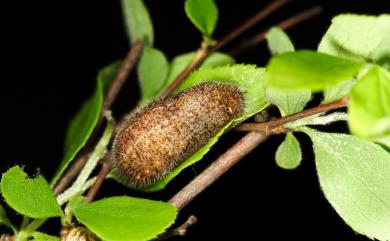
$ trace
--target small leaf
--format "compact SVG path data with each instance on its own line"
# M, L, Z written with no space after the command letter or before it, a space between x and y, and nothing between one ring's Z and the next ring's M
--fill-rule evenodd
M10 228L15 232L16 232L16 229L12 224L8 218L4 209L0 204L0 226L3 225L4 225Z
M169 86L186 67L191 62L195 55L195 52L189 52L191 53L187 53L177 56L172 60L170 70L166 81L162 90L163 91ZM230 64L234 64L235 60L230 56L226 54L218 52L214 52L216 53L211 53L202 63L199 68L200 69L206 67L211 67L224 66Z
M154 37L153 26L149 13L142 0L121 0L122 6L122 10L126 27L127 33L132 44L136 41L141 39L146 41L149 46L153 46Z
M77 195L70 199L67 205L67 207L68 209L73 211L74 210L77 208L87 204L86 198L83 196L79 194L80 195Z
M121 197L113 197L100 200L80 207L75 210L75 215L78 220L99 237L107 241L134 241L149 240L164 232L174 221L177 215L177 210L170 204L163 202L123 196Z
M116 61L99 71L95 90L92 96L90 97L84 102L79 111L73 118L70 123L65 138L64 157L53 177L50 183L53 186L61 176L71 162L76 156L81 149L87 142L93 131L99 119L102 107L104 92L108 87L115 76L120 66L121 61Z
M325 89L324 92L324 100L320 103L322 104L326 104L340 99L348 95L350 90L355 82L354 78L340 83L334 86L331 86Z
M285 139L277 149L275 159L278 166L285 169L294 169L300 165L302 159L302 155L300 145L298 141L295 136L291 133L287 133Z
M58 216L62 216L62 211L55 198L50 187L44 177L40 175L32 179L30 179L27 175L19 166L13 167L3 174L1 182L1 191L4 198L8 205L21 214L34 218L45 218Z
M370 138L382 136L390 136L390 72L378 66L373 66L368 71L361 79L358 79L356 84L352 88L350 95L350 102L348 109L349 120L348 122L351 132L355 135L366 138Z
M322 52L342 57L350 57L358 59L363 59L367 61L381 64L389 63L390 49L390 14L383 14L378 16L374 16L350 14L343 14L337 16L332 19L332 23L320 43L318 50Z
M313 91L319 91L331 86L333 86L343 81L350 79L356 75L363 65L364 62L336 57L321 53L304 50L305 51L288 52L272 58L267 67L268 71L269 85L276 87L294 90L301 89L310 89Z
M280 28L278 27L273 27L267 32L266 36L268 47L273 55L277 55L281 54L285 52L292 52L295 50L293 45L287 34Z
M303 110L307 102L311 101L311 92L308 90L303 90L285 91L281 89L271 87L266 89L265 97L268 102L277 106L280 110L282 116L293 114Z
M313 142L317 171L322 189L326 197L338 213L352 229L373 239L374 238L381 240L390 240L390 154L377 145L350 135L340 134L323 133L306 128L303 131L310 136Z
M60 241L59 237L54 236L46 234L47 233L37 232L33 232L32 235L34 239L32 240L35 241Z
M164 54L159 50L149 47L145 47L139 62L137 70L141 89L142 96L141 103L145 104L149 101L154 98L163 86L168 73L169 68L169 64Z
M217 133L205 146L200 149L193 155L181 164L162 180L144 191L157 191L162 189L176 176L184 169L202 159L203 157L218 140L221 135L234 126L238 124L265 108L268 105L264 99L265 71L263 68L257 68L251 65L235 65L231 66L217 67L215 68L207 67L194 72L180 85L176 92L178 92L204 82L209 82L211 81L234 85L238 87L244 93L245 107L244 112L242 116L232 121Z
M186 0L185 5L185 11L188 17L195 26L207 37L211 37L216 25L218 14L218 10L214 0Z

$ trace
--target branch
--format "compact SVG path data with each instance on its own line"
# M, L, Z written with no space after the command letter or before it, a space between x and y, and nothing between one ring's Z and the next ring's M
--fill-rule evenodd
M111 169L112 163L112 157L111 152L108 152L103 159L103 164L97 176L97 178L95 182L92 187L93 188L90 188L87 194L86 199L87 202L92 202L101 186L105 178L108 174Z
M175 236L182 236L186 235L187 231L188 228L193 225L196 224L197 220L197 219L194 215L190 215L186 221L186 222L181 225L178 227L171 230L169 230L159 236L156 240L165 240L171 238Z
M299 13L289 18L278 23L276 26L280 27L281 29L286 30L304 21L316 16L320 14L322 10L322 6L315 6ZM248 40L245 40L230 52L231 55L236 56L249 49L263 42L269 29L266 30L261 32Z
M234 129L236 131L259 131L263 132L267 135L268 134L274 134L269 132L275 131L275 128L282 126L287 123L309 116L316 114L333 110L347 106L348 102L348 96L341 99L324 105L317 106L309 109L304 110L300 112L267 122L263 123L246 123L242 124Z
M144 45L144 40L138 40L132 44L131 48L122 63L106 94L98 124L95 128L95 133L99 128L102 122L105 111L109 109L115 100L118 94L129 74L131 72L140 56ZM79 173L87 161L89 152L85 149L72 163L55 187L53 191L55 195L57 195L64 191L66 187L68 187L71 182Z
M211 184L216 181L219 177L260 144L271 134L278 134L290 131L282 125L307 116L344 107L348 104L348 98L344 97L338 101L308 109L298 113L263 123L250 123L251 126L255 126L257 128L247 128L244 126L250 124L243 124L235 129L238 130L252 130L248 133L234 145L230 148L201 173L182 189L173 197L167 202L170 203L180 210L184 207Z

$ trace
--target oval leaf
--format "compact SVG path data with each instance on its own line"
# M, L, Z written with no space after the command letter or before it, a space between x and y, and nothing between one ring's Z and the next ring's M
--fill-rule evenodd
M163 52L160 51L160 50L149 47L145 47L141 56L139 64L137 69L141 91L142 95L141 104L145 104L155 97L164 84L166 78L168 74L169 66L168 62Z
M218 14L217 6L213 0L186 0L185 5L185 11L188 17L195 26L207 37L211 37L216 25Z
M267 66L268 70L268 82L270 86L288 89L309 89L313 91L319 91L343 81L350 79L356 75L365 62L348 59L340 58L312 51L302 50L304 51L288 52L272 58Z
M306 103L310 101L312 96L310 90L299 90L287 91L280 89L271 87L266 89L265 97L268 102L277 106L281 112L282 116L293 114L303 110L306 104Z
M203 157L218 140L221 135L234 126L240 123L251 116L265 108L267 104L264 98L265 70L262 68L257 68L251 65L235 65L231 66L211 68L204 68L194 72L180 85L176 92L189 88L200 83L213 81L237 86L244 93L245 107L244 112L242 116L232 121L221 130L206 145L200 149L192 156L181 164L162 180L144 191L157 191L162 189L176 176L184 169L202 159Z
M357 83L353 86L350 95L350 103L348 106L348 122L351 132L355 135L366 138L373 138L382 136L386 136L390 137L390 72L386 71L385 69L378 66L374 66L360 79L358 79Z
M34 218L45 218L58 216L62 216L62 211L55 198L50 187L44 177L40 175L32 179L28 177L26 173L18 166L13 167L3 174L1 182L1 191L4 198L8 205L21 214Z
M332 23L320 43L318 50L322 52L342 57L351 57L381 64L390 63L390 14L383 14L378 16L374 16L350 14L343 14L337 16L332 19Z
M147 9L144 4L142 0L121 0L122 6L122 11L124 16L124 20L126 27L127 33L132 43L136 41L141 39L146 41L147 45L153 46L154 36L153 27L152 22Z
M267 43L269 48L272 55L277 55L281 54L285 52L292 52L295 50L293 45L287 34L280 28L278 27L273 27L267 32L266 37Z
M354 84L355 83L355 79L351 79L340 83L334 86L329 87L324 90L324 99L321 103L321 104L325 104L341 99L341 98L346 96L349 95L350 90Z
M305 128L304 132L310 136L313 142L317 171L322 189L326 197L338 213L352 229L373 239L374 238L381 240L390 240L390 154L379 146L370 142L361 140L351 135L323 133Z
M285 138L284 140L278 148L276 152L275 159L278 166L285 169L294 169L300 165L302 159L302 155L300 145L298 141L295 136L291 133L287 133Z
M104 240L109 241L140 241L153 239L166 230L174 221L177 215L177 210L170 204L163 202L123 196L121 197L113 197L94 202L75 209L75 215L78 220L98 236Z

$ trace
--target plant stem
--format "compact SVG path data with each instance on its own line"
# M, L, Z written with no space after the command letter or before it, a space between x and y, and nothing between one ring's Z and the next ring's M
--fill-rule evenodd
M292 0L274 0L268 5L262 9L256 14L246 21L230 32L223 37L219 39L219 41L213 46L212 51L218 50L219 49L224 46L228 43L230 42L245 31L254 26L255 24L264 19L271 14Z
M140 56L142 52L144 45L144 40L139 40L133 43L126 57L123 61L121 66L118 71L110 86L106 93L100 118L98 124L95 128L95 133L99 128L102 121L104 112L109 109L115 100L119 92L128 76L134 67ZM87 160L88 152L87 150L84 150L72 163L65 173L56 185L53 191L55 195L58 195L65 190L66 186L67 188L71 182L79 173L84 166Z
M112 157L110 152L108 152L103 160L103 164L92 187L88 192L86 197L86 201L89 202L91 202L95 197L103 182L105 178L108 174L111 169L112 163Z
M348 98L344 96L344 98L327 104L318 106L308 109L302 111L297 113L276 119L263 123L246 123L242 124L234 129L236 131L261 131L267 134L271 131L277 127L282 126L282 125L305 117L324 112L344 107L346 107L348 103Z
M169 230L168 230L164 233L158 236L159 237L155 239L158 240L164 240L169 239L175 236L183 236L187 233L187 229L191 226L197 223L197 219L194 215L190 215L186 221L186 222L179 226L179 227Z
M200 174L196 177L188 184L176 194L168 202L180 210L184 207L190 202L200 193L219 178L223 174L247 154L265 140L267 136L259 132L250 132L237 142L237 143L231 147Z
M299 13L289 18L278 23L276 26L280 27L280 28L285 30L297 25L299 23L309 19L320 14L322 10L321 6L315 6ZM263 42L269 29L266 30L261 32L248 40L245 40L235 48L229 52L231 55L236 56L249 49Z
M61 206L67 202L72 198L78 194L80 194L82 193L92 186L95 182L97 178L96 177L92 177L87 181L85 183L81 188L77 189L73 187L71 187L69 188L60 195L57 197L57 201L60 206Z

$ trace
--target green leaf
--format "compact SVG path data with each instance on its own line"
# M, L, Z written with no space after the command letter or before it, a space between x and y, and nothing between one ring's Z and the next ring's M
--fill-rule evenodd
M195 56L195 52L189 52L191 53L187 53L177 56L172 60L170 70L166 81L162 90L163 91L174 81L181 72L185 69ZM200 69L206 67L213 67L222 66L230 64L234 64L235 60L230 56L226 54L218 52L214 52L209 55L202 63L199 68Z
M282 116L293 114L303 110L307 102L311 101L311 92L308 90L301 90L287 91L280 89L271 87L266 89L265 97L268 102L277 106L281 112Z
M44 177L40 175L32 179L28 177L26 173L18 166L14 166L2 175L1 184L1 191L4 198L8 205L21 214L34 218L45 218L58 216L62 216L62 211L55 198L50 187Z
M302 89L310 89L313 91L319 91L347 80L355 76L364 64L364 62L336 57L321 53L311 51L303 50L304 51L288 52L272 58L267 67L268 71L269 85L271 86L293 90Z
M80 194L78 195L77 195L70 199L67 205L67 207L68 209L73 211L74 210L77 208L87 204L86 198Z
M324 92L324 100L320 103L322 104L326 104L340 99L348 95L350 90L355 82L355 79L351 79L340 83L334 86L331 86L325 89Z
M87 142L93 131L99 119L101 112L103 101L104 92L108 87L119 69L121 61L116 61L100 70L97 77L97 81L95 90L92 96L85 101L78 112L73 118L70 123L66 134L64 152L65 154L63 159L52 179L50 183L53 186L61 176L71 162L76 156L81 149Z
M145 104L155 97L160 90L163 86L168 73L169 68L169 64L163 52L160 51L160 50L149 47L145 47L139 62L137 70L141 89L142 96L141 103Z
M370 62L374 62L380 64L390 64L390 14L383 14L378 16L374 16L350 14L343 14L337 16L332 19L332 23L320 43L318 50L322 52L342 57L350 57L359 59L363 59Z
M298 141L295 136L291 133L287 133L284 140L278 148L276 152L275 159L278 166L285 169L294 169L300 165L302 159L302 155L300 145Z
M293 45L287 34L280 28L278 27L273 27L267 32L266 36L268 47L273 55L277 55L281 54L285 52L292 52L295 50Z
M338 213L352 229L373 239L374 238L381 240L390 240L390 154L379 146L368 141L364 141L352 135L323 133L306 128L302 130L310 136L313 142L317 171L321 187L326 197Z
M109 241L134 241L149 240L164 232L174 221L177 215L177 210L170 204L163 202L123 196L121 197L114 197L108 198L91 203L78 208L75 211L76 218L98 236L104 240Z
M349 120L348 122L351 132L355 135L366 138L370 138L382 136L390 136L390 72L378 66L372 66L362 78L357 80L357 83L352 88L350 95L350 102L348 109Z
M37 232L33 232L32 235L34 239L32 240L35 241L60 241L59 237L54 236L46 234L47 233Z
M10 228L14 231L14 233L17 231L15 227L12 224L8 218L8 216L7 216L5 211L3 207L0 204L0 226L3 225L4 225Z
M185 5L185 11L188 17L195 26L207 37L211 37L212 34L215 28L218 16L218 10L214 0L186 0Z
M124 20L126 27L127 33L132 44L136 41L141 39L146 41L147 45L153 46L154 38L153 25L149 13L142 0L121 0L123 16L124 16Z
M388 137L379 137L374 139L375 142L378 143L387 148L388 151L390 151L390 136L386 136Z
M267 104L264 98L265 72L264 68L257 68L251 65L234 65L232 66L217 67L215 68L207 67L194 72L180 85L176 92L178 92L204 82L219 82L237 86L244 93L245 107L244 112L242 116L232 121L228 124L213 137L205 146L200 149L192 156L181 164L162 180L144 191L157 191L162 189L176 176L184 169L202 159L203 157L218 140L221 135L234 126L238 124L265 108Z

